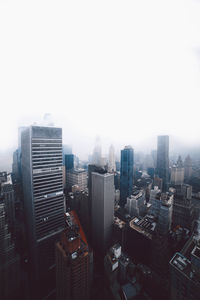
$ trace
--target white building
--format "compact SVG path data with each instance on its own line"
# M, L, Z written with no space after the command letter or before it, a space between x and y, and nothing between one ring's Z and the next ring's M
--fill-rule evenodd
M127 202L125 206L128 212L131 217L136 216L140 216L144 210L145 206L145 194L143 190L142 190L137 193L137 194L127 197Z

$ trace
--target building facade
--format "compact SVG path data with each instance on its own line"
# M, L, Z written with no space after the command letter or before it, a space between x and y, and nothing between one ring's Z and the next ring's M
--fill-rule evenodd
M120 204L123 208L126 203L127 197L131 196L133 187L133 175L134 155L134 151L132 147L131 146L127 146L122 150L121 151L121 160L120 179Z
M59 241L56 245L56 288L57 300L64 300L68 299L73 300L80 300L78 299L88 300L90 295L91 271L92 258L92 254L89 250L88 244L82 228L78 218L74 211L69 211L71 212L66 213L66 225L64 230Z
M55 270L55 254L54 245L63 229L64 225L64 216L63 180L62 155L62 128L31 126L22 132L21 146L22 162L23 194L24 192L24 207L26 219L26 224L27 236L29 247L29 258L31 283L34 293L39 293L43 298L51 287L50 280L48 285L46 279L48 275L53 278L53 270ZM36 294L39 300L40 296Z
M92 176L92 201L91 205L92 229L92 236L93 246L100 254L104 254L110 245L112 234L112 230L114 215L114 203L115 199L114 180L114 175L109 173L101 174L93 171Z

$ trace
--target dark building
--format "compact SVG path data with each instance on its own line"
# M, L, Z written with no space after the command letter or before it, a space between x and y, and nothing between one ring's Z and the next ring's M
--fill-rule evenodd
M169 177L169 136L165 135L163 136L158 136L157 143L157 174L163 181L163 187L162 185L163 191L168 191Z
M74 155L72 154L65 154L65 166L66 172L74 168Z
M114 183L116 191L118 189L120 189L120 172L115 172L114 175Z
M4 200L6 212L6 216L7 222L9 226L9 228L13 233L14 228L15 216L15 201L14 192L11 175L7 175L7 181L1 184L1 192Z
M148 215L143 218L138 218L136 217L131 220L125 236L125 250L134 261L148 265L150 265L152 260L152 240L156 225L155 218L152 216L148 216Z
M151 167L150 166L147 170L148 175L153 179L154 178L155 170L155 169Z
M85 300L89 299L90 291L90 287L92 259L92 254L89 250L88 244L82 228L78 218L75 212L71 211L72 212L66 213L66 225L61 237L60 241L56 245L56 286L57 300L64 300L68 299L73 300L77 300L81 299Z
M191 237L183 248L181 252L177 252L173 257L170 262L171 280L171 299L176 300L200 300L200 249L199 236L196 240L194 237Z
M64 212L63 183L62 152L62 128L31 126L22 132L21 146L22 160L23 194L24 192L24 208L26 219L26 227L28 243L30 280L33 293L33 297L38 299L45 296L54 288L53 284L55 268L55 243L58 239L64 227L64 220L63 216Z
M192 186L185 184L180 187L177 187L176 189L173 206L173 212L172 219L173 225L174 227L179 225L180 226L187 229L192 230L193 226L194 216L194 207L192 203Z
M96 172L100 174L105 174L107 171L106 167L98 166L94 164L89 164L88 167L88 194L89 200L88 204L89 208L89 219L90 229L92 225L92 172ZM90 235L89 239L91 237L91 233L90 231Z
M67 198L67 209L73 210L76 211L76 212L81 223L88 240L89 234L90 236L90 232L89 205L89 198L88 193L85 189L85 191L79 191L68 193Z
M15 244L12 238L6 218L6 209L3 197L2 198L0 194L0 299L4 300L5 299L14 299L12 300L18 299L19 293L18 295L20 284L20 258L15 249Z
M134 155L134 151L132 147L131 146L127 146L122 150L121 151L121 160L120 179L120 206L124 207L124 206L126 203L127 197L131 196L132 191L133 187L133 175Z

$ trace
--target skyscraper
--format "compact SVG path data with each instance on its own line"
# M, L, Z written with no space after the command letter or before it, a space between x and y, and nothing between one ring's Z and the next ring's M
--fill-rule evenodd
M15 252L15 245L12 239L11 234L9 231L9 227L6 218L6 204L4 203L5 199L0 195L0 299L17 299L17 294L20 284L20 259L19 255ZM1 181L0 183L0 190L1 188Z
M112 229L114 214L114 199L115 195L114 190L114 175L107 173L101 174L93 171L92 176L92 201L91 205L92 229L92 237L93 245L94 249L98 251L100 254L104 254L110 245L112 234Z
M73 300L80 300L78 299L89 300L90 282L90 271L91 273L90 263L92 258L92 254L89 250L86 238L76 213L73 211L68 212L70 213L66 213L66 225L65 229L62 234L60 241L56 245L56 284L57 300L64 300L68 299Z
M31 284L35 291L40 291L43 297L46 293L46 288L52 288L50 281L45 287L47 275L53 275L55 263L55 241L57 241L60 233L63 229L64 223L63 175L62 170L62 128L31 126L22 132L21 148L22 156L22 175L23 181L24 203L27 231L27 236L29 244L29 258L31 278ZM34 287L37 286L38 290Z
M127 199L127 197L131 196L132 192L133 184L133 175L134 155L134 151L132 147L131 146L127 146L122 150L121 151L121 160L120 179L120 204L123 208L126 203Z
M184 169L182 161L181 156L179 156L176 166L173 166L171 170L171 180L170 178L171 184L176 185L182 185L184 181Z
M163 181L163 191L167 191L168 187L169 179L169 136L165 135L161 136L158 136L157 143L157 174Z
M74 155L72 154L65 154L64 158L65 156L65 164L66 174L67 172L68 171L74 168Z

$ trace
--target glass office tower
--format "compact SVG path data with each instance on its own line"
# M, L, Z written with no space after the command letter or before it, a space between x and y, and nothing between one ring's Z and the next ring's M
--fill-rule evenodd
M120 206L124 207L125 203L126 205L127 197L130 196L132 194L133 182L133 175L134 155L134 151L132 147L131 146L127 146L122 150L121 151L121 159L120 178Z

